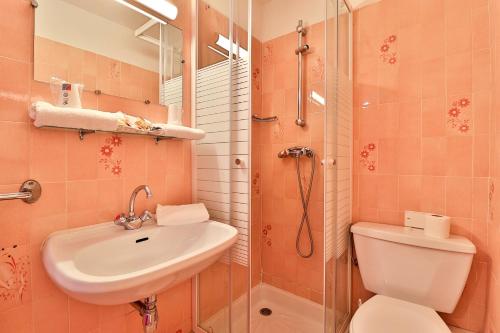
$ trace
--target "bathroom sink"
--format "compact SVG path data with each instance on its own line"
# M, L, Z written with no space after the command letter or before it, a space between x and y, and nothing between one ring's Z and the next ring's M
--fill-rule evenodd
M213 221L176 226L159 226L155 224L145 225L139 230L126 230L111 223L106 223L61 231L49 235L42 248L43 263L51 279L65 292L72 297L81 301L94 304L111 305L133 302L158 293L195 275L216 261L237 240L237 229L228 225Z

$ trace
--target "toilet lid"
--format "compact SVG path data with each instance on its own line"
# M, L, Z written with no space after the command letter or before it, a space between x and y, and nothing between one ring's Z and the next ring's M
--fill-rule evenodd
M356 312L352 319L350 327L350 333L452 333L441 318L433 309L420 305L381 295L376 295L363 304Z

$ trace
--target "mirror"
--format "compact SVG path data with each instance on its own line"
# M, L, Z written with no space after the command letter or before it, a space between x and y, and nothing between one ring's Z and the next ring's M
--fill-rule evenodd
M35 81L48 82L54 77L73 83L82 83L85 90L115 96L157 104L176 104L182 108L182 94L183 36L182 30L170 24L155 19L150 15L118 0L38 0L39 4L35 12L34 77Z
M167 106L174 104L182 109L183 89L183 66L184 62L183 57L183 35L181 30L174 26L168 24L166 25L162 25L161 30L162 41L161 44L161 62L162 60L161 70L162 74L160 90L160 103Z

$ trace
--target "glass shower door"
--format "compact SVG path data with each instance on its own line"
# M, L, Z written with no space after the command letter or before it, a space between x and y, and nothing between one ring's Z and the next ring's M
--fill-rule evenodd
M235 332L248 332L248 305L250 249L250 165L251 161L249 136L250 128L250 67L248 33L248 2L232 0L198 0L197 5L197 21L198 27L196 85L196 112L195 123L197 127L205 130L207 134L205 138L196 143L195 150L195 200L202 202L207 206L211 219L232 225L238 230L238 238L234 246L217 262L198 275L195 284L195 307L194 324L196 332L222 333Z
M325 262L325 332L345 332L350 320L351 307L350 292L351 285L350 242L349 228L352 218L351 212L352 194L352 137L353 125L352 114L353 110L352 101L353 95L351 41L352 24L350 11L344 0L327 0L327 88L326 133L325 137L326 145L325 210L325 241L326 245Z
M315 0L306 4L295 2L235 0L198 0L198 26L195 125L207 131L207 137L195 145L195 200L206 203L212 219L236 226L239 232L238 242L223 258L200 274L196 279L194 324L196 333L261 333L258 325L268 325L266 319L275 318L274 324L284 332L291 325L306 332L343 332L350 320L350 279L349 226L351 219L352 97L351 60L351 14L343 0ZM299 176L302 184L308 184L313 166L315 171L308 216L311 222L313 242L308 241L307 232L297 241L300 223L304 216L297 179L296 161L292 158L279 159L277 153L293 146L303 146L313 149L315 164L311 163L311 157L298 160L302 172ZM297 23L302 19L306 33L301 40L312 48L303 54L302 106L306 124L303 128L296 125L298 96L297 49ZM265 22L284 11L295 12L297 17L281 26L260 25L272 29L252 36L252 22ZM310 257L300 255L295 248L307 249L312 244L315 253ZM252 113L261 121L252 123Z

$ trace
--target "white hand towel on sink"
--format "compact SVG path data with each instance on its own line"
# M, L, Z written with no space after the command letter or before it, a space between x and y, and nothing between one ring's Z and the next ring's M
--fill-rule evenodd
M62 107L57 107L50 104L50 103L40 101L32 104L29 113L30 117L34 120L34 125L37 127L50 126L71 128L95 130L108 131L113 131L117 130L119 119L122 119L124 116L121 112L113 113L94 110Z
M158 204L157 206L156 213L157 225L177 225L190 224L204 222L209 220L209 214L204 204L199 202L198 204L178 205L167 205L163 206Z

